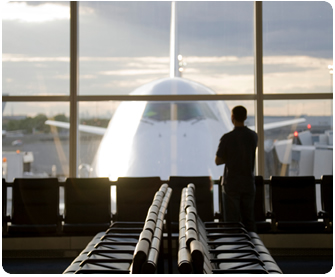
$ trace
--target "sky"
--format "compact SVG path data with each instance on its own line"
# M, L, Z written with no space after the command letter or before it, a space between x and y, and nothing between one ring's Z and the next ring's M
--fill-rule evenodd
M165 1L151 2L134 2L116 1L112 2L79 2L79 94L84 95L128 94L136 88L158 78L169 77L169 50L170 2ZM177 2L177 12L179 53L183 55L183 60L186 64L183 77L202 83L220 94L254 94L253 23L253 1L226 1L206 2ZM264 93L306 93L331 92L332 88L328 65L333 63L333 11L330 4L322 1L274 2L265 1L263 6L264 78ZM69 95L69 2L12 2L2 7L2 94L17 95ZM37 112L30 104L17 104L11 108L9 104L4 111L8 114L19 111L27 113ZM304 113L313 111L324 112L311 104L327 105L318 101L309 101L301 111ZM68 104L56 105L52 108L52 112L68 111ZM279 104L275 110L269 102L270 111L280 113L281 109ZM43 112L51 109L40 103Z

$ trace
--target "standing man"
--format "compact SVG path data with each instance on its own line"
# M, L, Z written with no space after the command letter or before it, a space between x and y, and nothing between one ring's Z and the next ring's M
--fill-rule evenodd
M223 135L220 141L216 155L215 161L216 165L225 164L223 180L223 208L225 221L238 222L242 222L248 231L255 231L254 214L255 185L254 176L255 152L257 146L258 138L257 134L243 124L247 117L247 110L242 106L237 106L232 109L231 119L234 126L233 131Z

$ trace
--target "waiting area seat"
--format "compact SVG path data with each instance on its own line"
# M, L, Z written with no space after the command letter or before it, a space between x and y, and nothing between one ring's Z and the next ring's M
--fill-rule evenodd
M162 245L163 235L164 221L172 191L165 183L156 193L144 219L143 224L126 222L124 226L122 222L113 225L105 232L98 233L81 253L64 272L64 274L79 274L86 273L96 274L143 273L156 273L159 264L164 266L164 262L161 261L163 254L163 249ZM136 205L129 205L130 210L136 211ZM158 272L162 271L161 267Z
M111 225L111 200L110 195L111 187L111 183L108 178L67 178L64 187L65 199L64 203L65 207L64 214L63 233L67 234L92 235L97 233L97 232L106 230Z
M10 218L10 223L8 226L8 235L25 236L32 236L55 235L60 232L59 198L59 191L58 180L55 178L50 178L46 179L42 178L33 179L17 178L13 181L12 190L12 214Z
M323 212L326 214L326 226L329 231L332 231L333 227L333 175L323 175L321 178L321 185L320 183L321 189L321 203Z
M6 178L2 178L2 234L6 234L7 232L7 224L10 220L10 218L11 217L7 216L7 183L5 179Z
M181 199L180 196L183 188L191 183L197 188L196 193L197 204L199 208L199 212L201 217L206 221L212 221L214 216L213 197L213 181L210 176L170 176L169 181L169 186L174 190L174 196L171 200L171 217L173 232L178 232L178 219L179 207Z
M325 224L321 219L323 215L322 212L318 214L316 204L316 196L315 180L314 176L305 176L307 177L295 176L286 177L280 176L272 176L270 179L270 198L271 212L272 228L277 232L307 233L320 232L324 232L325 228Z
M256 190L254 206L254 212L255 222L257 233L267 233L271 231L271 222L267 219L271 218L265 208L265 189L264 180L262 176L255 176L255 184Z
M252 232L247 232L240 223L231 223L217 222L215 228L213 223L210 228L207 228L198 215L194 197L194 185L189 185L183 191L182 202L180 205L180 222L178 265L179 273L188 273L209 274L213 273L220 274L224 273L229 274L262 273L275 273L280 274L282 272L260 239L256 233Z
M130 221L134 222L146 217L147 210L150 205L155 194L159 189L162 184L160 177L119 177L117 181L113 184L117 186L116 187L117 207L115 216L113 216L113 221ZM134 204L136 204L136 210L132 209L128 209Z

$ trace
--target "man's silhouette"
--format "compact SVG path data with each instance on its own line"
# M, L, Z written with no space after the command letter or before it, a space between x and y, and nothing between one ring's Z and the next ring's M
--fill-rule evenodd
M247 110L242 106L237 106L232 109L231 120L235 127L231 132L223 135L220 141L216 155L215 162L218 165L225 164L223 183L223 208L225 221L238 222L242 222L248 231L255 231L254 214L255 185L254 178L255 151L257 146L258 138L257 134L243 124L247 117Z

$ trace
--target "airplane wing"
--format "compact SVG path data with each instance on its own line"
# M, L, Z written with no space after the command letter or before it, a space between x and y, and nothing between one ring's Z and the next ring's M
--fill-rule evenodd
M85 125L79 124L78 129L80 131L92 134L103 135L105 134L107 128L92 126ZM64 122L49 120L48 120L44 123L48 125L69 129L70 128L70 124L68 122Z
M298 118L296 119L288 120L264 124L264 131L273 129L285 126L287 126L304 122L307 120L304 118ZM255 130L255 126L250 126L249 128L253 130Z
M264 131L281 127L296 124L303 122L305 122L305 118L297 118L299 119L294 119L290 120L282 121L271 123L264 124ZM79 124L79 128L78 126L79 131L80 131L92 134L102 135L106 132L106 128L101 127L91 126ZM46 120L45 124L63 128L68 129L70 128L70 124L67 122L63 122L50 120ZM255 126L249 126L250 129L255 130Z

